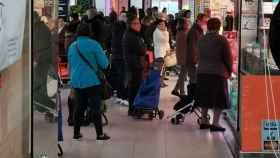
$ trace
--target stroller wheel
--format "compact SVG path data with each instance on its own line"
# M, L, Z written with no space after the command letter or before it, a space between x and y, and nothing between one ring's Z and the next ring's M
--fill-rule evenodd
M154 113L152 112L150 113L149 114L149 119L152 120L153 120L154 116Z
M176 118L172 118L171 121L172 124L177 125L179 124L179 122Z
M177 121L179 125L180 122L184 122L184 115L182 114L178 114L176 117L176 121Z
M162 120L164 116L164 111L163 110L159 110L158 115L159 115L159 119Z
M177 119L173 118L171 119L171 123L175 125L176 124L176 120Z
M143 114L142 110L140 109L135 109L134 114L135 118L137 119L141 119Z

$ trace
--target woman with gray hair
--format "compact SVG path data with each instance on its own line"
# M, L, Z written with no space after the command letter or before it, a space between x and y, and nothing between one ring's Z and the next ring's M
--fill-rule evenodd
M233 60L232 62L232 56L229 44L227 40L224 36L219 35L219 31L221 26L221 21L217 18L211 18L208 22L207 26L208 30L207 34L201 38L198 44L199 59L197 77L197 88L196 101L197 105L202 108L202 119L200 123L200 129L210 129L211 132L224 132L225 128L221 127L219 123L221 113L223 109L229 109L230 107L227 79L231 77ZM214 113L213 122L211 126L207 118L208 109L214 109Z

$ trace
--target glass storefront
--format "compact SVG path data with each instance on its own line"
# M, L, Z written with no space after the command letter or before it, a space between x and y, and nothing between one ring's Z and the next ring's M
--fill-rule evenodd
M159 9L159 11L162 11L163 8L166 8L169 15L170 14L175 14L179 12L178 6L179 4L178 5L178 0L153 0L152 3L152 7L157 6Z
M248 74L252 74L261 75L265 74L265 70L266 66L270 69L270 74L280 74L273 59L271 53L269 49L269 44L268 39L270 20L275 7L279 1L271 0L266 0L262 3L258 3L257 1L253 1L256 3L244 3L242 18L242 28L241 32L243 44L241 46L241 70ZM264 64L267 62L269 64Z
M240 55L240 69L241 73L240 77L241 79L240 91L242 95L240 95L241 125L241 152L245 152L240 155L244 158L251 157L274 157L273 151L274 145L277 151L279 143L279 137L273 137L274 132L272 127L268 128L264 125L269 122L278 122L280 119L278 115L274 115L273 113L279 113L280 109L277 105L279 96L280 72L273 59L269 45L269 40L268 40L270 28L270 23L272 15L276 6L279 2L279 0L242 0L241 17L241 28L240 32L241 36Z

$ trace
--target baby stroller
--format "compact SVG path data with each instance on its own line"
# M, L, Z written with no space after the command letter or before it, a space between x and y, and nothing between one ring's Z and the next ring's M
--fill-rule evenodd
M195 84L189 84L187 90L188 88L188 95L183 95L177 96L181 99L174 105L173 110L174 108L175 112L169 116L168 117L169 120L171 117L171 123L175 125L177 125L183 122L184 122L185 116L188 113L193 113L198 117L197 122L199 125L202 118L201 115L201 111L197 106L194 99L195 89L196 88ZM207 119L210 120L210 116L208 115L207 114Z
M148 114L150 120L152 120L158 116L161 120L164 116L164 111L158 109L160 94L160 76L161 70L158 66L157 64L153 64L150 68L147 78L145 79L141 85L137 95L135 98L133 106L134 108L134 114L133 116L138 119L141 119L144 114Z

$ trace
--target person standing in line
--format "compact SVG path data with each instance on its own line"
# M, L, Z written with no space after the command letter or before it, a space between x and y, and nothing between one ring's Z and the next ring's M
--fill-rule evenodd
M80 128L82 124L84 117L84 113L88 106L93 110L92 114L96 132L96 140L107 140L111 138L103 132L102 120L101 115L101 82L98 75L96 71L98 70L103 71L108 67L109 63L107 58L101 46L97 41L90 38L90 29L88 24L82 23L78 26L77 33L77 37L75 41L71 44L68 50L68 56L70 76L70 86L74 89L75 93L75 99L77 100L77 104L74 111L74 131L73 140L79 140L83 137L80 132Z
M92 34L91 32L91 37L92 39L97 41L98 42L104 47L105 35L105 27L104 20L102 16L98 14L98 12L96 8L91 8L87 10L87 14L88 18L87 23L88 23L90 27L92 32L95 32L95 34Z
M126 12L126 7L122 6L122 8L120 14L126 14L127 10Z
M52 43L51 41L52 37L51 32L47 25L42 21L41 22L40 17L37 12L34 11L33 14L34 18L33 23L33 38L34 40L32 52L33 52L33 60L34 64L33 68L34 68L33 78L34 80L32 89L34 93L33 100L46 106L53 109L57 106L55 104L48 95L47 90L47 86L48 72L52 63ZM36 110L40 111L41 112L46 112L47 110L42 108L38 106L36 106Z
M75 39L75 35L77 28L80 23L79 17L78 14L74 13L72 14L71 15L71 19L70 23L66 26L65 43L66 51L70 45Z
M219 123L222 110L230 108L230 103L228 91L228 84L227 79L231 78L232 71L232 67L233 63L231 50L229 44L227 40L224 36L219 35L219 31L221 26L221 21L217 18L211 18L208 22L208 31L206 35L199 40L198 47L199 57L197 87L197 92L196 101L197 105L202 108L202 118L200 126L200 129L209 129L213 132L223 132L226 130ZM213 123L211 126L207 117L208 109L214 109Z
M148 8L146 11L146 16L143 18L142 23L142 31L141 29L142 33L141 34L143 35L144 41L147 47L147 49L152 50L152 52L154 48L153 47L153 33L156 28L155 21L156 23L156 19L153 15L153 11L152 8Z
M153 15L156 19L159 18L159 11L158 7L154 6L152 9Z
M186 46L187 47L186 52L186 64L187 72L189 79L188 92L190 92L191 93L187 95L189 95L193 98L195 94L196 78L197 73L198 55L198 50L197 45L199 40L203 35L204 30L203 29L207 24L208 19L207 18L205 14L199 14L197 17L196 21L193 25L188 33L186 43L187 43Z
M111 83L114 90L117 90L117 95L118 99L115 101L122 104L128 105L127 100L126 102L127 97L125 96L127 96L125 88L125 70L124 59L123 54L122 43L121 43L123 35L126 29L126 14L121 14L123 15L119 16L119 20L113 25L112 33L111 46L112 52L111 65L111 72L110 83Z
M155 56L155 60L159 61L163 66L164 64L164 59L166 55L170 53L169 33L167 30L167 23L165 19L158 19L157 23L157 27L153 34L154 52ZM162 70L161 81L161 87L163 88L167 86L168 85L164 83L164 70Z
M167 17L167 8L163 8L161 15L162 14L166 19Z
M140 87L141 83L143 79L143 73L145 62L145 45L143 40L141 37L140 33L141 29L141 25L140 21L138 17L134 15L130 15L129 17L128 15L127 25L127 29L124 34L123 36L122 43L122 47L124 55L126 74L127 72L128 92L129 105L128 116L132 116L134 111L133 107L133 103L136 96Z
M57 72L57 68L58 64L57 62L57 58L59 54L59 47L58 24L58 19L50 19L49 22L49 26L51 33L52 52L52 62L51 66L49 70L49 77L50 75L53 79L57 80L58 75ZM54 95L50 98L53 98L57 95Z
M59 44L58 48L59 46L58 50L59 48L59 55L66 55L65 39L66 30L65 23L63 18L59 18L58 21L58 41L59 39L58 43L59 42L58 46Z
M173 91L172 90L172 94L177 96L186 94L185 93L185 84L187 74L186 61L186 46L185 42L187 38L187 35L189 30L190 22L188 19L184 18L180 18L178 21L177 29L178 31L176 35L176 52L177 62L180 67L180 72L179 77ZM179 89L179 93L178 91Z

